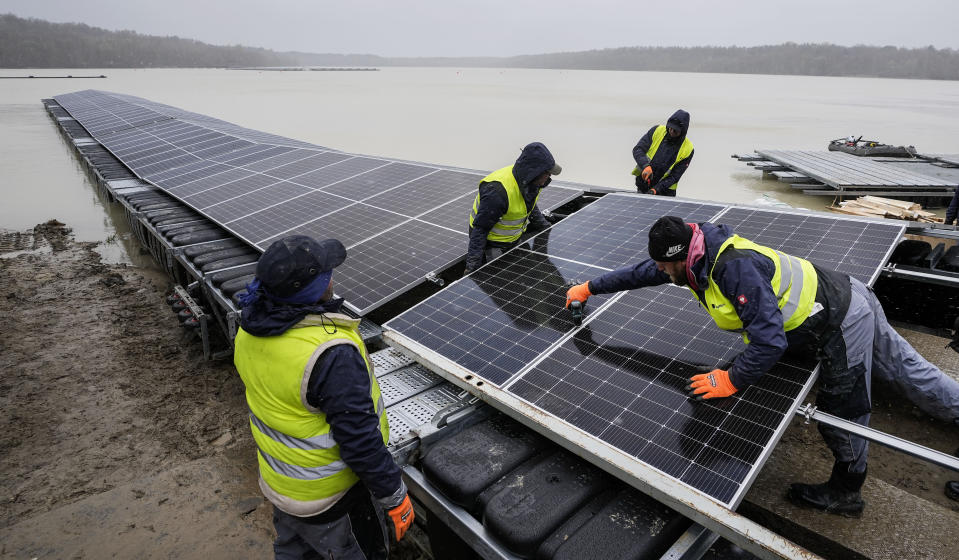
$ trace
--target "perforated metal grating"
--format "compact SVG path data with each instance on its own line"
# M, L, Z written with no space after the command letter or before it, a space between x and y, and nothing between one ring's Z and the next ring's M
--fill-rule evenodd
M413 363L413 359L391 348L387 348L370 354L370 359L374 367L375 376L379 377Z

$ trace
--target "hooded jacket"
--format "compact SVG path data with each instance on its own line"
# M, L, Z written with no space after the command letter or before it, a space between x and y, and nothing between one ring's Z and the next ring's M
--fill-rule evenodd
M479 189L480 202L477 214L469 231L469 242L466 263L467 270L473 270L482 265L484 252L488 245L504 248L512 246L486 240L489 232L506 212L509 204L505 187L498 181L480 182ZM535 141L525 147L513 166L513 174L519 186L530 213L528 230L538 231L546 228L550 225L534 203L541 188L532 185L532 181L555 166L555 160L544 144ZM552 181L550 177L544 187Z
M671 185L678 183L692 160L695 151L688 157L674 166L668 177L664 180L664 174L669 171L687 134L690 121L690 114L683 110L677 110L667 121L667 126L673 125L681 129L680 137L672 138L667 134L651 161L646 154L652 144L652 137L658 125L650 128L633 149L633 156L640 171L648 165L652 167L653 172L649 185L649 189L655 189L657 194L671 196L675 196L675 192L667 188ZM646 188L644 181L640 188ZM637 186L642 179L637 178Z

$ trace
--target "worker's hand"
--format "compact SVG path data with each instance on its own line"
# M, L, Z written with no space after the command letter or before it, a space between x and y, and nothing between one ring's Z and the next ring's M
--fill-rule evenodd
M732 395L738 391L732 384L729 378L729 373L725 370L716 369L706 374L695 375L690 379L691 383L686 388L690 397L699 400L714 398L727 397Z
M653 171L651 166L648 165L642 170L641 175L642 179L649 185Z
M584 282L584 283L573 286L567 291L567 297L565 307L569 308L571 301L579 301L585 304L588 298L592 295L589 289L589 282Z
M655 188L651 188L649 191L650 194L655 195L657 194L657 192Z
M401 540L413 522L415 516L411 501L407 493L402 502L397 506L388 511L388 519L393 530L397 541Z

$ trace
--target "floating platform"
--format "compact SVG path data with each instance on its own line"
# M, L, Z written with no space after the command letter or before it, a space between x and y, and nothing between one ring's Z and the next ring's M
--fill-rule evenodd
M912 159L862 157L835 151L772 150L761 149L752 154L738 154L731 156L762 172L764 177L771 176L809 195L830 196L840 200L849 197L873 195L911 200L922 199L927 206L939 206L948 203L959 184L959 169L951 172L954 162L959 168L959 155L922 156Z

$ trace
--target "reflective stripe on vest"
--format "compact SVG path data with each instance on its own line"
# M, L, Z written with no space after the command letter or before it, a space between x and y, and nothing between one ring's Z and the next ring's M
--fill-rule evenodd
M646 154L647 158L651 162L667 133L667 127L664 125L659 125L653 133L651 145ZM688 158L693 151L694 147L688 138L684 138L683 142L678 152L675 160L670 166L668 170L663 174L663 178L669 175L674 166L684 159ZM632 172L633 176L641 176L642 171L637 165ZM668 187L671 190L677 190L677 184L675 183Z
M335 475L348 468L344 462L340 460L318 467L305 467L286 463L267 454L262 449L258 449L260 455L272 470L284 476L291 478L308 481L326 478Z
M752 242L733 234L720 248L708 278L708 286L704 293L704 300L700 302L720 328L728 331L743 332L744 326L735 309L734 305L720 290L713 278L716 266L723 252L730 247L758 252L773 261L776 270L771 281L771 286L777 298L777 303L783 317L784 330L789 331L799 326L809 315L814 305L818 281L818 276L810 262Z
M531 209L527 207L519 186L512 172L512 165L500 169L491 173L482 180L480 184L487 182L498 182L503 185L508 197L508 207L506 212L491 229L487 236L487 240L505 243L512 243L520 239L522 233L526 230ZM475 218L478 213L480 201L480 194L476 194L469 218L469 225L471 229ZM539 194L538 192L533 204L535 206Z
M389 433L383 398L363 342L357 331L359 320L342 315L329 313L322 316L310 315L280 336L256 337L240 329L236 337L234 361L246 388L246 397L250 412L250 428L257 446L262 490L273 503L302 516L320 512L359 479L340 458L338 447L324 413L306 403L306 388L316 361L323 352L335 345L345 344L355 348L362 355L370 380L370 404L379 418L380 429L384 444L388 441Z

